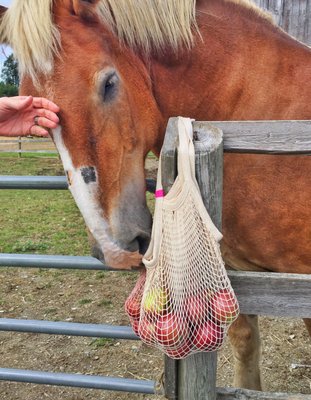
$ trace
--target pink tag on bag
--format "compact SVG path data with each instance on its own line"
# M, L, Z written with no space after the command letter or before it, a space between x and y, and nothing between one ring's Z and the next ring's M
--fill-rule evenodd
M158 189L160 190L156 190L155 193L155 198L159 198L164 197L165 194L163 189Z

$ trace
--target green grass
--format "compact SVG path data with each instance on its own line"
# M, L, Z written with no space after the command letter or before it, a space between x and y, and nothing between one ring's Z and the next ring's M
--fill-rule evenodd
M116 340L115 339L105 338L98 338L100 339L95 339L91 341L90 345L95 347L96 348L110 346L114 345L116 342Z
M31 152L29 153L22 153L21 158L43 158L41 157L48 158L59 158L59 156L57 152L53 153L35 152ZM11 152L2 152L1 150L0 155L0 157L7 158L19 158L19 153Z
M69 191L65 190L0 190L0 253L24 253L78 255L89 255L90 253L84 221ZM4 157L0 156L0 175L65 175L59 158ZM147 193L147 199L149 206L153 212L154 195ZM98 272L97 279L105 279L105 272Z
M88 299L87 298L79 300L79 305L84 305L92 303L92 299Z
M3 157L3 154L1 152L0 161L0 175L51 175L55 176L60 175L64 175L63 168L60 161L58 157L39 157L35 158L31 157L20 158L16 157Z
M11 253L29 253L75 255L89 255L89 248L83 219L73 200L69 191L63 190L0 190L0 226L2 227L0 237L0 252ZM0 175L63 175L63 169L58 158L0 158Z
M98 303L96 304L100 307L105 307L112 308L113 306L113 304L111 300L104 299L102 300Z

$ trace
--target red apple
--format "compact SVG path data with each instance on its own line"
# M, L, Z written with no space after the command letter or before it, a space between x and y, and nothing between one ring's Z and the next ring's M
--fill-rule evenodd
M208 315L208 303L207 299L202 295L204 294L200 294L196 295L189 295L185 300L184 306L185 308L185 312L186 316L191 324L195 325L206 320L206 319Z
M239 311L239 307L234 295L232 292L226 289L223 289L213 295L210 302L210 308L211 314L214 320L219 323L224 324L229 324L233 322L237 318Z
M144 318L140 321L139 330L139 336L142 340L143 341L148 344L151 344L156 342L155 335L155 327L154 323L153 323L146 318Z
M194 346L198 349L204 351L205 350L213 351L217 349L222 343L224 338L224 333L223 328L211 321L207 321L203 324L198 326L193 334L192 342Z
M138 319L140 318L140 314L141 302L138 297L130 297L126 300L125 305L125 310L129 317L131 318Z
M132 328L134 332L138 337L139 335L139 319L132 319L130 320Z
M189 336L189 330L188 325L185 320L181 318L175 314L171 312L171 313L165 315L159 316L156 322L155 327L155 332L156 340L161 344L165 346L177 346L184 340Z
M177 359L181 359L186 357L190 354L193 347L193 346L190 340L188 339L182 343L182 344L175 348L167 348L166 347L165 352L170 358Z

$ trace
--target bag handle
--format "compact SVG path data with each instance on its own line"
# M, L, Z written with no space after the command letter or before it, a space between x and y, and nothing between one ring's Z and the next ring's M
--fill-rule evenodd
M179 137L178 160L178 175L181 181L186 181L191 182L192 187L196 189L197 195L200 199L199 203L197 205L205 216L205 220L208 221L209 228L215 239L218 243L222 239L222 235L213 222L208 213L202 201L201 196L200 189L197 182L195 175L195 151L193 141L193 133L192 120L188 118L179 117L178 124Z
M154 219L152 228L151 239L149 246L143 258L143 262L146 268L152 268L157 260L157 256L159 252L161 240L162 222L162 212L163 200L165 195L162 183L162 150L159 157L155 197L155 202ZM179 117L178 120L179 144L178 149L178 179L182 180L187 176L190 180L192 175L191 168L189 161L189 145L193 147L191 136L192 136L192 126L191 119ZM193 162L193 175L194 173L194 147L192 156ZM180 156L180 148L182 148L183 156Z
M190 180L196 182L195 175L195 152L193 142L193 134L192 119L188 118L179 117L178 120L179 145L178 148L178 174L181 180Z

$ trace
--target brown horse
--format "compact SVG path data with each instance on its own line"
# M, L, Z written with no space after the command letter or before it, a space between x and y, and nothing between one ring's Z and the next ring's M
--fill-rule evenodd
M47 96L61 106L61 127L53 132L53 138L60 153L73 195L84 217L93 240L95 254L109 265L122 268L138 266L149 240L151 221L145 198L144 158L150 150L159 154L168 117L180 115L206 120L311 119L311 50L289 36L272 23L270 18L247 0L91 0L15 0L8 11L3 6L0 33L2 41L11 45L19 62L22 81L21 93ZM228 265L236 269L307 273L311 271L310 245L311 161L307 156L243 155L226 154L224 171L223 254ZM258 328L256 318L241 316L230 332L236 361L235 385L260 389Z

